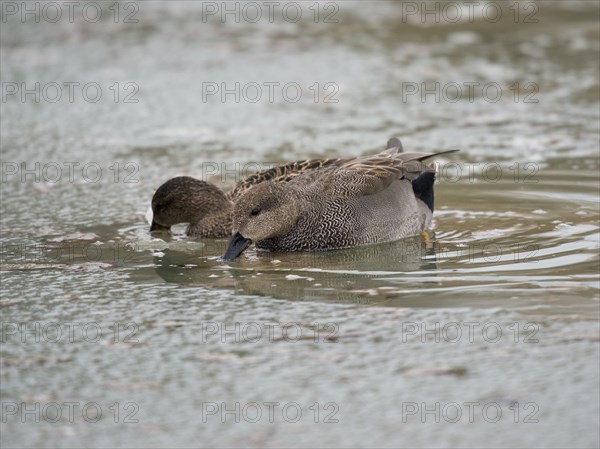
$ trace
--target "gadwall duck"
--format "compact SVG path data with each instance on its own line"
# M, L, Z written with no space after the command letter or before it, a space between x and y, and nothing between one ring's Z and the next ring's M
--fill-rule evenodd
M435 179L435 165L423 162L431 157L456 151L452 150L435 153L403 153L399 139L391 139L387 150L375 155L355 158L336 164L321 167L301 173L284 183L269 181L262 182L244 191L235 201L232 218L233 232L223 259L234 260L254 241L258 249L273 251L319 251L391 241L418 234L429 227L433 212L433 187Z
M189 223L185 233L189 236L203 238L216 238L229 237L231 233L231 214L234 202L247 190L263 182L270 181L275 183L288 182L296 176L315 169L331 165L339 165L351 159L315 159L313 160L299 161L276 167L251 175L238 183L233 190L226 194L213 184L187 176L176 177L167 181L158 188L154 194L151 203L152 213L151 232L169 231L171 226L181 223Z

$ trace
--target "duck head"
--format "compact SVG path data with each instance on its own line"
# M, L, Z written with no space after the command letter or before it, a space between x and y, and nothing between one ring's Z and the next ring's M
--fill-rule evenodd
M302 213L302 208L298 193L293 187L286 183L268 181L257 185L246 192L235 202L233 209L233 231L228 245L222 260L235 260L251 243L284 236L293 229Z
M222 213L224 209L229 210L232 206L221 190L212 184L188 176L180 176L168 180L157 189L152 199L151 205L153 216L150 232L170 231L171 226L180 223L189 223L191 227L210 215Z

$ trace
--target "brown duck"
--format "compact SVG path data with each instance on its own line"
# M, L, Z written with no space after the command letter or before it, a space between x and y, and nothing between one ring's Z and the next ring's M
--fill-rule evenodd
M350 159L316 159L312 160L299 161L276 167L251 175L238 183L235 188L226 194L216 186L210 183L187 176L176 177L167 181L158 188L153 196L151 204L153 214L150 232L170 231L171 226L181 223L189 223L185 233L189 236L204 238L216 238L229 237L231 233L231 214L234 202L246 191L252 187L264 182L284 183L289 181L300 174L326 166L344 163Z

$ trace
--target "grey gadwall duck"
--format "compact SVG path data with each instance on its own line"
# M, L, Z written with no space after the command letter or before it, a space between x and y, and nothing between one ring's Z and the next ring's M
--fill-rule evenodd
M151 202L152 214L151 232L169 231L171 226L181 223L189 223L185 233L189 236L204 238L215 238L230 237L232 228L231 217L234 202L247 190L263 182L270 181L275 183L288 182L296 176L314 169L331 165L340 165L351 159L315 159L313 160L299 161L275 167L249 176L237 184L234 189L226 194L216 186L210 183L187 176L176 177L167 181L156 190Z
M273 251L321 251L391 241L418 234L429 227L432 219L434 202L433 191L436 170L434 165L423 162L431 157L456 151L452 150L435 153L403 153L399 139L390 139L387 150L376 155L354 158L339 164L320 167L297 175L285 183L266 181L251 187L242 193L235 201L232 218L232 235L223 259L234 260L254 241L258 249Z

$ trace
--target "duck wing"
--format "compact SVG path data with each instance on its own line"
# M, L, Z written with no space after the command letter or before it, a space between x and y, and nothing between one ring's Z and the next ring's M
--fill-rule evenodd
M296 177L321 168L341 165L351 160L347 158L331 158L329 159L314 159L294 162L272 168L250 175L238 183L232 191L228 192L227 197L230 201L234 201L242 195L246 191L256 185L266 181L284 182L288 182Z
M436 173L435 165L424 163L427 159L444 154L452 153L459 150L451 150L433 153L398 153L395 147L374 155L356 158L344 163L330 173L333 178L334 191L337 196L347 197L371 195L383 190L396 180L403 179L414 180L422 174L427 172Z

